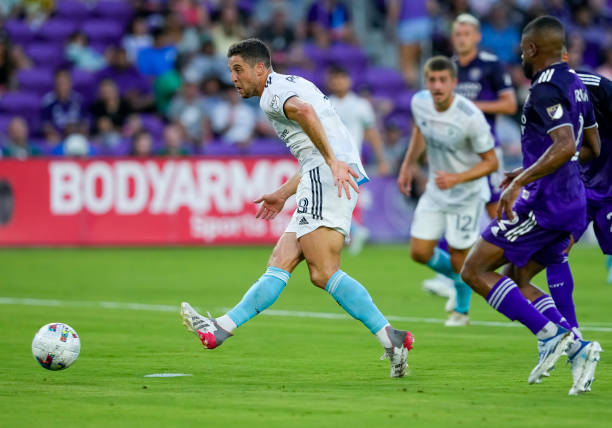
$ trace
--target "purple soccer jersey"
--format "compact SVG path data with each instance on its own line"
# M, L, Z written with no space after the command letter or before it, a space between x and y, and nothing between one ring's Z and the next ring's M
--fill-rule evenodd
M576 140L576 151L581 147L583 129L597 126L592 105L584 85L575 73L571 72L566 63L556 63L534 75L529 97L524 105L521 120L521 140L524 170L528 168L536 162L552 144L551 131L564 126L571 126ZM546 229L573 232L586 224L586 208L585 191L578 167L578 156L574 156L572 160L562 165L554 172L526 185L523 189L515 206L522 211L533 211L537 220L538 225Z
M465 66L460 65L456 57L453 58L457 66L458 74L458 82L455 92L460 94L473 101L489 101L498 99L500 92L512 89L512 83L509 74L505 71L503 66L496 56L490 53L484 51L480 51L474 60ZM499 142L495 130L495 114L485 113L485 117L491 128L491 131L495 139L495 145L498 146Z

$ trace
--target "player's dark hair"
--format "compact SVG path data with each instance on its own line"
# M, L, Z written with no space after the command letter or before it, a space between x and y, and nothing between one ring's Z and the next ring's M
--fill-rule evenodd
M261 40L254 38L249 38L232 44L228 50L227 55L228 58L238 55L247 63L252 66L259 62L263 62L267 69L271 67L271 57L269 49Z
M452 78L457 78L457 68L454 62L447 57L440 55L429 58L425 64L424 68L425 74L431 71L441 71L448 70Z
M525 26L523 30L523 34L526 34L532 32L553 31L564 35L565 30L562 22L557 18L549 15L545 15L537 18L531 21Z

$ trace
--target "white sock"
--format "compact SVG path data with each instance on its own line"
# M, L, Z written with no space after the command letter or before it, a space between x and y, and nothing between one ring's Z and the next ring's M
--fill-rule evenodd
M215 320L219 326L230 333L232 333L233 330L237 328L237 326L235 322L226 314L216 319Z
M384 348L390 348L393 346L389 337L386 331L386 328L391 325L387 324L376 333L375 335L377 339L381 344Z
M556 335L558 331L558 330L557 326L553 323L549 321L536 335L536 336L539 340L543 340L548 339Z

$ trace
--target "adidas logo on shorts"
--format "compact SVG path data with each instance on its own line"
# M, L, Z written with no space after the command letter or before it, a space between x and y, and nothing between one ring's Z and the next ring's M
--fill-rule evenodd
M302 217L299 222L299 225L305 225L309 224L305 217Z

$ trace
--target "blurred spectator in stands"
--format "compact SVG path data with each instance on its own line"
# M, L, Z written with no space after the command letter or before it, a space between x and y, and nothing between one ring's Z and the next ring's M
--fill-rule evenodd
M183 132L180 126L175 124L171 124L165 127L163 137L163 147L159 154L163 156L186 156L190 154L190 152L187 147L188 143L185 142Z
M105 79L99 84L98 93L98 97L92 106L91 110L93 121L93 131L99 141L106 147L113 147L120 143L121 136L121 130L127 119L131 113L131 109L128 103L120 97L117 86L113 80L109 79Z
M202 84L201 83L202 94L204 98L205 106L205 111L207 116L211 117L214 109L217 105L223 101L222 92L221 85L222 87L222 83L217 77L210 76L205 78Z
M3 0L1 1L0 2L0 17L6 17L11 15L16 11L16 7L14 7L18 5L23 1L21 0Z
M131 139L140 131L145 130L143 125L142 120L139 114L131 114L127 119L122 129L122 133L123 137Z
M395 120L389 120L385 128L384 145L384 150L385 156L390 166L390 174L393 176L398 176L400 168L409 143L409 138L403 134L401 125Z
M31 156L35 156L40 154L40 150L32 145L29 139L29 131L27 123L23 117L17 116L12 118L8 125L7 134L0 145L2 149L1 152L6 157L12 157L20 159L24 159Z
M180 124L189 140L199 146L202 142L211 140L210 124L206 112L206 101L202 96L199 89L199 82L194 79L185 78L179 92L175 95L170 104L168 110L168 118L173 122Z
M129 32L123 38L121 43L127 54L130 61L134 64L137 60L139 51L142 49L152 47L153 43L153 37L148 33L147 22L142 16L136 16L129 25Z
M52 150L51 154L56 156L79 157L95 156L99 154L95 147L91 145L87 138L80 133L71 133L59 144Z
M239 41L245 37L245 32L239 20L239 15L237 7L233 5L225 5L221 11L219 20L213 27L211 33L216 49L219 53L225 56L230 46L234 43Z
M612 79L612 47L609 47L603 52L604 62L595 70L600 74L609 79Z
M15 85L15 74L17 68L13 60L11 53L11 46L10 41L7 36L2 36L0 39L0 95L7 91Z
M389 0L387 16L387 33L390 39L398 44L399 66L407 84L413 88L419 80L419 70L423 45L431 39L433 28L433 22L430 15L437 7L437 3L433 0Z
M507 64L519 62L519 55L520 31L507 20L509 10L504 3L497 3L491 9L488 20L484 21L481 28L482 37L481 48L488 50L496 55L503 62Z
M582 68L583 62L583 58L585 50L585 41L578 32L573 32L567 36L567 43L568 63L571 69L578 69Z
M23 0L19 3L23 4L22 8L28 22L32 29L38 29L46 20L53 11L54 7L54 0Z
M575 25L570 25L566 32L572 35L578 33L584 44L584 50L582 58L583 64L591 68L595 68L599 64L601 48L606 41L607 34L603 26L600 25L589 5L585 4L577 8L574 13L574 17Z
M218 53L213 40L208 34L203 33L201 37L202 43L199 51L187 64L184 68L184 74L191 76L195 79L202 80L209 77L215 77L221 80L225 83L231 84L231 75L228 68L225 54Z
M380 175L389 175L389 166L385 159L383 148L383 142L376 126L376 117L372 106L367 99L360 97L352 91L352 79L346 70L339 66L334 66L329 69L328 74L328 86L332 93L329 98L331 103L350 133L360 151L365 140L370 143L376 157L377 173Z
M167 115L167 111L171 101L180 88L181 84L181 77L177 71L173 69L157 77L154 82L153 88L154 92L155 104L157 112L163 115Z
M176 13L172 13L166 18L165 25L165 31L167 32L170 42L177 47L178 55L188 55L197 52L200 47L200 36L197 30L191 27L186 27L183 22L180 15Z
M307 30L308 36L316 42L320 47L327 47L330 43L339 41L349 43L355 43L356 39L351 24L351 20L348 8L342 1L336 0L316 0L311 5L306 14Z
M131 155L139 157L149 157L153 155L153 142L151 134L145 130L141 130L135 134L132 138Z
M242 147L248 146L256 126L256 115L254 110L241 100L241 98L236 89L232 86L227 88L224 92L224 100L213 109L211 119L213 132L225 142L231 144L237 144Z
M272 59L274 65L281 68L286 65L289 52L295 40L295 35L287 20L287 13L285 5L276 5L271 20L264 25L257 36L266 43L271 51Z
M78 31L70 37L65 48L65 57L73 64L75 68L93 72L100 70L106 66L106 62L104 56L99 53L90 46L86 35L82 32Z
M153 30L154 43L152 47L144 48L139 50L137 58L137 66L140 72L148 76L158 77L174 69L177 58L177 50L176 46L172 44L168 34L163 29L157 28Z
M186 26L202 29L206 28L209 25L210 19L207 9L200 0L176 0L173 4L173 10L181 16L182 20Z
M149 111L153 109L154 101L151 84L148 78L143 75L136 67L129 62L126 49L121 48L109 48L109 65L97 74L97 81L100 82L105 79L112 79L116 84L120 94L128 103L133 111Z
M48 142L56 142L61 140L65 136L74 132L81 132L85 134L87 126L86 119L86 114L81 96L77 93L73 91L71 75L68 69L60 69L55 73L54 91L44 96L42 111L43 129L44 135Z

